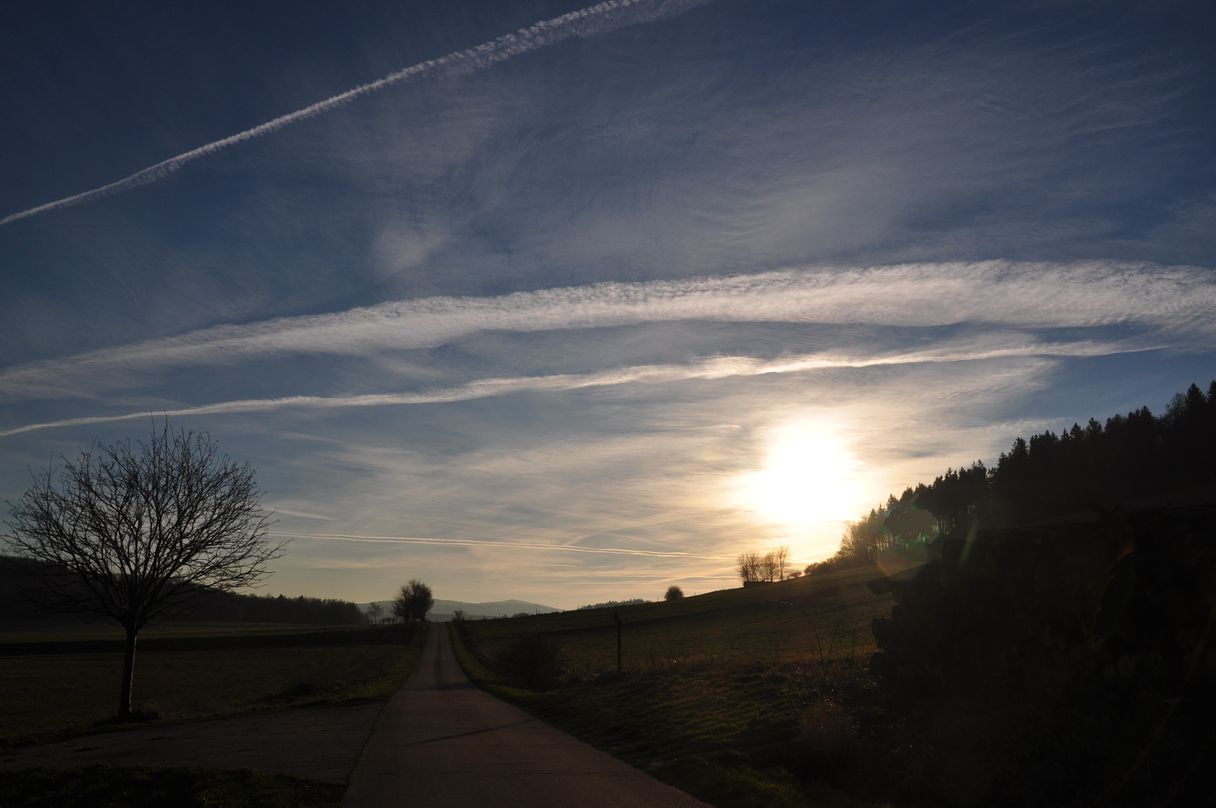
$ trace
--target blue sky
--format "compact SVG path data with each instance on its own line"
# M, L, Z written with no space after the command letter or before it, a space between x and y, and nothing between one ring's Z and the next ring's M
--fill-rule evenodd
M0 13L0 273L0 499L16 500L35 470L90 443L147 434L153 412L214 436L233 457L253 464L290 549L266 587L271 591L382 600L410 576L428 580L439 596L473 601L515 596L558 606L729 586L735 554L787 543L802 564L832 553L848 516L948 467L994 457L1017 435L1148 404L1159 412L1173 392L1216 376L1216 103L1207 3L932 3L637 0L589 6L566 2L261 3L257 4L97 3L9 2Z

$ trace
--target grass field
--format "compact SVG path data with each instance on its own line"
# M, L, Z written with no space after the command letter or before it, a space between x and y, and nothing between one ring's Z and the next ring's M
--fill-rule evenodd
M890 596L876 597L863 585L877 573L857 568L786 582L619 609L623 630L622 673L616 674L616 640L612 609L463 623L462 660L479 683L585 739L718 806L863 805L883 792L890 779L906 776L910 754L894 765L891 749L905 743L883 714L883 702L865 664L874 647L868 621L891 610ZM505 663L513 646L528 637L541 637L558 651L562 685L539 693L522 688Z
M64 622L22 621L18 623L0 624L0 644L34 642L89 641L105 640L121 642L125 637L123 629L114 621L107 620L89 623L79 622ZM360 631L365 628L360 626L342 627L263 623L195 623L189 622L147 627L140 634L140 639L177 638L216 636L305 633L342 630Z
M325 645L149 652L137 654L135 674L135 702L139 708L153 713L166 721L231 714L273 707L384 698L397 689L414 667L424 634L415 631L410 642ZM0 748L97 730L115 714L122 662L120 653L0 655ZM302 632L301 643L309 637Z
M468 634L480 656L491 660L520 635L543 634L562 647L569 672L577 677L593 676L616 668L616 631L614 616L619 614L622 624L622 661L624 670L636 672L707 663L744 664L818 663L827 660L867 657L875 650L868 622L874 617L887 614L892 606L888 597L875 597L863 584L877 575L872 569L856 569L744 589L730 589L670 602L650 603L616 609L597 609L466 623Z

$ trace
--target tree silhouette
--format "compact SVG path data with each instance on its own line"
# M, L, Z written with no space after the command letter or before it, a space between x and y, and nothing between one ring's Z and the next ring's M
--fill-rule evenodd
M1057 434L1049 430L1026 438L1018 436L992 469L977 461L967 468L949 469L932 482L907 489L901 499L889 498L884 506L847 525L836 560L845 563L870 563L884 550L901 547L922 536L921 521L915 528L912 508L934 515L936 535L961 536L975 528L1009 526L1080 512L1118 508L1129 501L1212 483L1216 476L1216 379L1205 394L1196 383L1172 398L1163 417L1155 417L1147 406L1110 417L1103 423L1091 417L1083 428L1079 423Z
M743 583L749 583L758 582L763 580L762 556L757 551L747 551L738 555L736 565L737 571Z
M772 582L776 580L783 580L788 566L789 551L788 546L783 546L762 554L756 551L748 551L737 555L736 568L743 583Z
M433 605L433 595L430 587L418 579L411 579L406 585L402 586L392 605L393 613L404 622L423 621Z
M789 547L782 545L769 553L772 559L771 566L774 578L779 581L785 579L789 560Z
M139 632L154 621L179 613L192 599L255 584L267 574L266 564L282 555L282 545L268 541L269 515L262 511L252 468L229 460L206 434L171 430L168 421L145 443L120 442L83 451L76 463L61 457L62 468L47 468L11 509L6 544L15 555L44 563L27 565L36 577L34 593L50 609L106 616L122 624L126 634L119 706L119 717L130 717L135 654Z
M673 601L681 599L684 597L684 593L680 587L672 584L667 590L664 596L664 601Z

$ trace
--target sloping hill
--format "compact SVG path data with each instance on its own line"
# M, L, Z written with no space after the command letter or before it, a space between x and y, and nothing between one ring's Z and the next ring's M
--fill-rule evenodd
M466 617L471 619L486 618L495 618L525 613L532 615L553 613L561 610L554 607L515 599L476 603L442 599L435 599L432 609L427 618L438 621L444 621L452 619L456 611L461 610ZM376 601L385 610L386 614L391 614L392 600ZM360 604L361 609L365 612L372 604Z
M273 624L319 626L366 625L365 620L354 603L342 600L301 596L293 597L213 591L203 587L191 587L197 594L180 613L169 615L170 619L157 621L156 625L229 624ZM102 625L108 632L117 630L113 621L104 616L94 620L78 613L58 612L37 605L36 597L38 576L65 574L46 564L16 557L0 555L0 631L21 632L53 631L60 634L65 630L94 634L93 626ZM83 583L73 582L73 592L78 592L81 600L89 600L89 594Z
M587 609L504 620L490 620L469 624L466 632L481 654L491 659L518 637L540 635L550 637L562 650L566 665L577 675L593 675L616 668L616 615L622 620L623 667L628 670L642 670L695 660L746 663L818 662L825 658L867 657L874 649L869 620L890 613L890 598L874 596L864 585L879 574L873 567L848 569L776 583L718 591L669 602L648 603L618 608Z
M907 739L888 731L873 744L880 752L853 755L860 717L881 707L866 667L874 647L870 619L891 613L891 596L875 596L865 585L880 574L872 567L836 570L800 579L691 596L675 601L459 624L468 670L479 683L566 730L717 806L855 805L841 787L903 774L888 751L906 745ZM849 763L845 782L828 783L820 774ZM622 672L616 673L616 616L621 620Z

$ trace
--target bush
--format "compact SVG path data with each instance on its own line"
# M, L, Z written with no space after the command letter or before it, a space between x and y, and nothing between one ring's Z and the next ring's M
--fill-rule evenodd
M858 729L845 707L826 699L809 706L800 716L797 726L797 735L790 751L796 755L795 766L803 770L806 775L838 780L853 765L863 750Z
M563 671L560 649L553 641L544 635L532 634L517 639L499 653L497 660L498 666L509 678L531 690L552 690L560 684Z
M808 576L825 574L830 572L835 568L835 564L833 560L825 560L820 562L809 564L804 570L804 574Z

